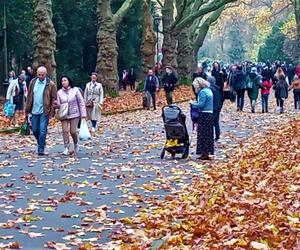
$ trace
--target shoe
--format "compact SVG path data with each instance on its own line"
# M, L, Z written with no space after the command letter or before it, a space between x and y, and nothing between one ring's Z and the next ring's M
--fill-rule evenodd
M211 158L207 155L203 155L198 158L201 160L211 160Z
M41 151L37 153L39 154L37 155L41 156L45 155L45 152L43 151Z
M69 155L69 149L66 147L64 151L61 153L64 155Z

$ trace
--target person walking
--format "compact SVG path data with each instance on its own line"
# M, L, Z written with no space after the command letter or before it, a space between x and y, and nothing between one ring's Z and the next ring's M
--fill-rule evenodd
M284 75L280 75L279 74L278 79L274 87L275 91L275 96L277 104L277 108L278 108L281 114L284 113L284 100L288 98L288 83L287 83Z
M97 127L97 122L99 122L101 117L101 110L104 99L104 97L103 88L101 83L97 82L97 72L96 74L95 72L91 74L91 80L90 82L86 84L86 87L84 93L84 99L86 104L87 116L87 120L90 120L92 124L92 132L95 132Z
M223 97L219 86L212 82L210 82L210 88L213 94L213 122L215 133L215 140L217 143L220 139L221 132L220 125L220 115L223 104Z
M27 97L25 113L27 118L30 113L31 115L32 131L37 141L38 145L38 155L45 155L45 149L47 133L48 124L50 117L53 117L55 112L54 105L56 100L57 94L56 86L54 82L50 80L47 76L47 71L46 67L42 66L37 69L37 78L32 79L31 83L30 83Z
M61 120L63 140L64 142L64 148L63 155L69 155L69 146L70 148L69 134L72 137L74 145L74 151L76 155L79 149L78 144L77 126L80 119L86 119L86 109L84 100L80 91L76 86L75 88L70 76L64 75L60 77L61 89L57 93L57 104L58 108L62 108L65 104L67 108L66 117Z
M247 77L245 73L243 71L243 67L242 65L238 65L237 68L237 72L233 74L231 82L234 93L235 91L237 96L236 98L237 100L237 111L243 111L244 103L244 101L245 87L247 83Z
M128 82L130 86L131 91L135 91L135 83L137 78L134 70L134 67L132 66L129 71L128 74Z
M261 91L261 95L262 109L262 113L268 113L268 102L270 91L270 90L272 87L272 80L271 82L270 78L263 78L262 86Z
M216 80L216 84L220 87L221 92L223 93L224 85L224 83L227 79L227 73L223 70L221 68L220 63L216 62L214 62L213 65L212 76L214 76Z
M257 69L256 67L252 67L249 76L250 82L249 80L250 86L247 90L249 99L250 99L251 112L254 113L255 113L255 109L256 103L258 97L259 89L261 85L261 79L259 75L258 74Z
M158 78L154 75L154 73L152 69L151 68L148 72L148 74L145 79L144 84L144 90L146 94L147 102L147 110L150 110L151 100L152 99L154 110L156 110L156 92L158 92L159 88L159 82Z
M214 155L214 131L213 120L214 122L213 115L213 94L210 88L210 84L202 78L196 78L193 83L195 90L198 95L197 101L193 102L192 100L191 103L192 107L199 110L199 116L197 132L197 145L196 154L199 155L201 160L210 160L209 154Z
M162 79L162 81L166 97L167 103L169 105L173 103L173 93L175 86L178 81L178 79L173 71L173 70L171 67L167 66L166 68L166 72Z
M18 121L19 116L23 114L24 108L24 101L27 96L27 89L25 80L25 76L21 74L17 79L11 81L8 88L6 96L6 100L8 100L14 104L15 106L15 110L14 114L12 118L12 123L17 127L19 126Z

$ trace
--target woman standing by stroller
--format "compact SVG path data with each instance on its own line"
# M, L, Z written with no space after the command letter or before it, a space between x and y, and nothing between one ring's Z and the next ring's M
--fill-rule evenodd
M209 155L214 155L214 127L213 104L213 94L210 88L210 84L202 78L196 78L193 83L193 85L198 96L197 101L195 102L191 102L192 107L198 109L199 113L199 117L197 133L197 145L196 154L199 155L201 160L210 160Z
M63 75L65 76L61 76L60 81L62 87L57 93L57 106L63 109L63 105L67 105L66 117L61 120L63 137L64 145L65 148L62 154L67 156L69 153L69 134L72 138L74 143L74 151L76 155L79 149L78 147L78 143L77 126L80 119L86 118L86 110L84 100L78 88L73 85L72 81L69 76Z

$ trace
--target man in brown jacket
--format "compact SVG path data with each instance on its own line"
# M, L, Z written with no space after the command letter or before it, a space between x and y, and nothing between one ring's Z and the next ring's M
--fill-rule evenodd
M57 95L56 85L47 77L47 70L43 65L37 69L37 77L31 80L29 88L27 99L25 113L26 111L26 118L30 113L31 115L32 130L38 144L38 155L45 155L45 150L47 131L48 123L50 117L54 116L55 111L54 108L54 103L56 99Z

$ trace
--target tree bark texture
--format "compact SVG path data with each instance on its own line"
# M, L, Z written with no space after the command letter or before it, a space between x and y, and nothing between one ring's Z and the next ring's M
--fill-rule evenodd
M98 18L98 26L99 26L97 34L98 50L96 70L98 74L98 78L105 88L105 90L111 93L118 93L119 89L119 82L117 62L118 53L118 49L116 35L117 29L119 25L128 11L132 6L136 0L125 0L121 6L114 15L112 12L111 7L111 0L98 0L97 10Z
M142 42L141 46L142 62L142 68L143 74L145 74L146 75L149 69L154 68L155 54L156 37L154 32L153 29L153 22L151 13L150 8L151 0L143 0L142 8L143 18L143 24L142 22L143 27Z
M97 13L98 15L98 26L99 26L97 34L98 49L96 71L98 74L98 79L103 85L106 90L114 91L118 92L119 81L117 63L117 58L118 54L117 50L118 48L116 38L116 25L114 21L113 16L111 9L111 5L110 0L99 0L98 3Z
M171 66L175 69L177 69L178 65L177 64L177 48L178 44L177 37L177 33L172 30L171 27L174 20L173 15L174 17L174 1L172 0L165 0L162 10L163 30L164 36L162 48L163 52L163 62L164 66Z
M297 29L297 38L298 50L297 55L298 53L298 63L300 63L300 0L294 0L293 4L294 4L295 13Z
M193 48L190 37L190 33L191 31L189 27L187 27L181 31L178 37L178 52L177 57L179 58L178 63L178 73L180 77L189 78L190 78L192 73L196 67L195 56L193 50Z
M35 70L40 66L46 66L48 73L52 80L56 82L56 63L55 59L56 41L56 33L52 21L52 0L33 0L34 12L34 22L32 34L33 44L33 67Z

